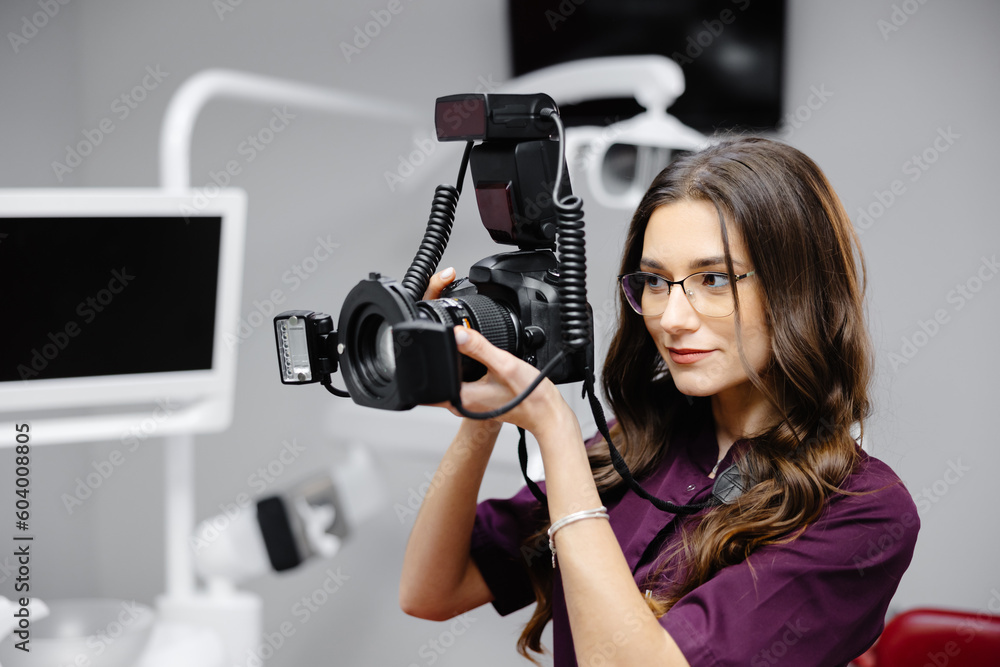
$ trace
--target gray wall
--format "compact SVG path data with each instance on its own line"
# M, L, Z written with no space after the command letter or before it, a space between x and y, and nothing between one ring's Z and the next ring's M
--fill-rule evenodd
M914 560L893 602L893 611L926 605L985 610L999 584L1000 535L989 507L1000 453L989 417L997 398L995 334L1000 283L984 265L1000 248L991 196L1000 137L995 120L1000 6L989 0L903 4L911 11L896 30L882 34L896 6L887 0L826 3L791 1L785 109L797 126L779 135L814 158L826 172L860 230L868 267L870 322L879 350L875 416L865 434L868 447L898 471L918 501L923 527ZM0 186L157 186L158 131L169 96L188 76L208 67L227 67L379 95L429 111L436 96L476 89L481 79L508 79L504 2L411 1L350 64L339 47L386 2L243 2L221 17L210 1L69 3L16 53L6 35L39 9L35 2L11 0L0 5L0 85ZM351 578L306 624L290 613L294 604L322 584L330 563L312 564L285 576L269 575L246 586L265 598L265 630L293 620L298 631L269 664L431 664L425 645L449 627L407 617L396 606L398 574L411 521L392 510L426 479L456 428L450 414L426 408L401 415L375 415L329 399L321 390L283 388L276 382L271 335L260 329L240 346L234 426L226 433L197 439L197 515L207 517L249 489L248 477L278 455L283 439L294 438L307 449L280 477L275 488L337 461L353 440L373 445L390 488L388 505L343 548L333 565ZM296 115L289 127L234 179L250 199L242 315L276 288L288 295L285 306L337 310L348 289L370 270L397 271L409 261L422 232L433 183L454 180L456 153L422 169L417 195L389 191L383 175L414 147L407 128L289 109ZM33 564L34 591L39 597L110 596L150 601L163 589L162 444L149 440L72 515L58 498L118 446L114 443L39 449L34 464L35 511L41 534ZM207 109L196 127L192 171L195 185L204 184L271 115L270 108L218 101ZM627 215L590 205L587 209L591 299L601 318L598 345L606 346L609 299ZM527 612L501 619L488 606L469 613L473 623L436 664L513 664L514 640ZM493 250L466 197L444 263L462 270ZM50 164L107 116L117 125L83 164L59 182ZM487 477L482 497L509 495L520 485L509 432ZM281 277L327 236L341 247L295 291ZM169 74L124 120L113 112L113 100L140 82L148 65ZM921 328L940 311L944 322L928 337ZM11 595L11 577L0 568L0 592ZM927 169L914 171L912 156L927 153ZM581 404L579 412L586 432L593 421ZM971 298L958 296L957 285L969 285ZM10 460L0 465L8 480Z

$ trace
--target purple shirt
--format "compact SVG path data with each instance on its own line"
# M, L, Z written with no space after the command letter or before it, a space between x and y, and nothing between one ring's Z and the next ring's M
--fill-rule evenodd
M726 568L681 599L660 621L692 666L768 665L825 666L844 665L865 651L882 632L887 607L912 556L919 526L916 507L901 481L887 465L861 451L861 463L842 487L852 491L879 491L863 496L832 495L819 519L790 543L758 548L747 561ZM522 548L522 538L538 528L544 516L534 509L535 499L526 487L508 500L492 499L478 504L470 551L494 597L493 606L503 616L536 601L523 563L535 558L550 559L546 541L542 549ZM680 504L700 502L710 497L714 480L708 477L718 453L714 422L704 403L699 421L685 428L678 427L662 464L640 482L653 495ZM675 538L679 521L629 491L607 502L610 523L641 592L648 588L646 577L656 568L661 549L656 545L644 552L662 530L660 547ZM576 661L561 578L556 569L553 590L553 650L555 667L572 667ZM749 443L739 439L718 467L720 471L731 465ZM600 440L596 435L587 445Z

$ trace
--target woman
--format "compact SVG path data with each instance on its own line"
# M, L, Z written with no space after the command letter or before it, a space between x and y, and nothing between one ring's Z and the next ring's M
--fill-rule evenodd
M403 567L399 600L407 614L442 621L489 601L502 614L539 602L517 646L523 655L540 650L539 635L553 619L554 665L844 665L869 647L881 632L888 604L912 556L919 524L913 501L892 469L861 450L850 431L870 414L868 390L873 364L854 249L864 278L865 266L850 220L820 169L800 151L772 140L748 137L728 140L673 162L655 179L633 217L623 253L619 321L603 369L602 386L617 422L610 432L636 479L653 495L680 504L709 500L716 474L734 464L748 487L737 500L678 518L627 491L599 435L585 445L576 416L547 379L515 409L490 422L464 420L415 521ZM475 501L501 421L525 427L538 441L546 473L547 513L525 488L509 500ZM490 369L482 380L462 386L462 403L472 411L494 409L519 394L538 370L485 341L477 332L457 329L458 349ZM435 296L454 274L444 271L432 280L427 296ZM564 518L553 536L555 559L548 552L547 528Z

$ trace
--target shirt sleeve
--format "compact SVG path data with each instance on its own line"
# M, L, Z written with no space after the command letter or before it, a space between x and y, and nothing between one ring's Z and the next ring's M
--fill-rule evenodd
M916 507L904 486L888 467L872 458L866 462L876 469L856 491L875 491L859 496L835 495L829 500L822 516L793 541L757 549L747 561L722 569L714 577L681 599L660 621L678 645L692 667L744 665L768 667L779 663L793 665L844 665L865 651L882 631L887 607L912 557L919 525Z
M507 615L535 601L535 594L526 568L537 558L544 558L548 555L547 544L524 544L525 540L543 524L544 512L526 485L510 499L489 499L478 504L471 540L471 555L495 599L491 602L499 615ZM544 491L544 480L538 484Z
M519 492L509 499L488 499L478 504L470 545L471 555L494 597L493 606L500 615L507 615L524 607L536 600L527 569L538 559L550 559L548 544L545 534L532 543L524 544L528 537L539 529L547 519L547 514L540 506L528 487L524 485ZM584 443L588 447L602 439L599 432ZM545 481L539 481L538 486L545 492Z

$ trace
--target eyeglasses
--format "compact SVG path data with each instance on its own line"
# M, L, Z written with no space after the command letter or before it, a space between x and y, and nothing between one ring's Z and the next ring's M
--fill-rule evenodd
M665 311L672 285L680 285L691 305L698 313L710 317L725 317L733 313L735 309L734 300L728 274L716 272L701 272L690 275L679 281L671 281L659 275L645 272L634 272L617 277L627 300L635 312L645 317L659 317ZM754 270L734 277L736 282L755 274Z

